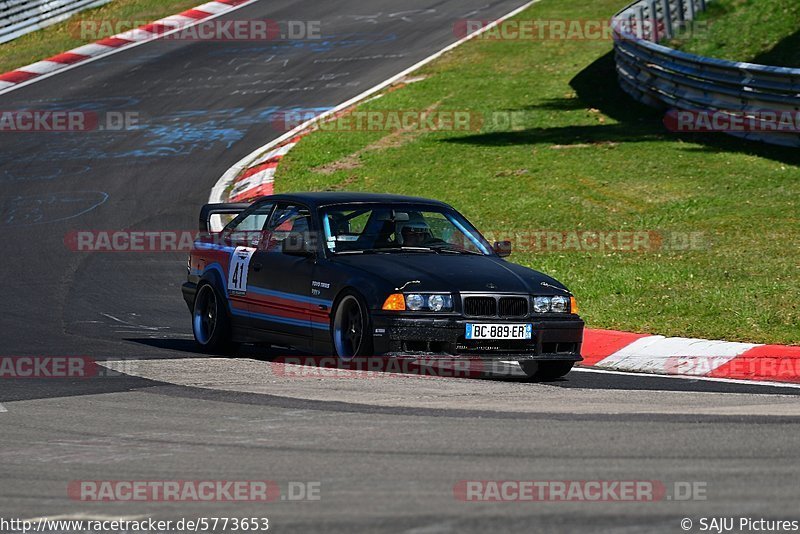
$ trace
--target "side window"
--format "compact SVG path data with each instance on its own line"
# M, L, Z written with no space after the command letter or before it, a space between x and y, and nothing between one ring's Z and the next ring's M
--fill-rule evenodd
M269 217L273 207L274 203L265 203L259 205L253 209L249 209L241 214L235 219L228 224L225 228L233 245L238 246L246 246L250 247L257 246L261 239L263 230Z
M273 214L267 227L268 239L265 249L268 252L281 252L283 243L291 234L307 234L310 230L310 213L305 207L293 205L281 205L279 204Z

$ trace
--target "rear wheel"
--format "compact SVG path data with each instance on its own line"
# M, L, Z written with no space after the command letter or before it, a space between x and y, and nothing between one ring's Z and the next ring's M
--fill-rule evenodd
M574 363L567 361L523 361L519 362L522 369L529 379L536 381L552 381L564 377L572 370Z
M333 315L331 331L334 349L336 354L340 359L348 361L356 357L369 356L373 349L373 341L371 333L371 322L369 312L363 299L354 292L347 292L340 299L334 311Z
M232 349L230 323L224 305L224 301L211 284L202 284L198 290L194 305L192 326L195 339L202 349L209 352L225 352Z

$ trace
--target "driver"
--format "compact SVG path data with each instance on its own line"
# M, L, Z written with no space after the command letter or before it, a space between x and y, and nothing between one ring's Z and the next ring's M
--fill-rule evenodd
M397 235L400 239L400 245L407 247L417 247L422 246L433 238L433 236L429 226L424 221L419 221L417 222L410 222L402 223Z

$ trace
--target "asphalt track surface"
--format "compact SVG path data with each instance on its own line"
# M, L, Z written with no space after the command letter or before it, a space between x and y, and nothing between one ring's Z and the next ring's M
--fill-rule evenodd
M185 274L184 254L95 254L70 252L63 240L71 230L191 230L211 187L230 165L281 132L263 118L279 109L327 109L363 91L455 41L453 22L463 18L492 19L513 10L520 1L422 0L403 3L260 1L224 17L232 19L321 20L324 42L230 43L151 42L0 96L0 109L44 109L137 112L143 128L124 132L5 134L0 138L0 230L2 290L1 355L87 355L124 371L121 375L71 380L5 380L0 388L0 517L268 517L277 532L558 532L681 531L680 519L718 516L797 519L800 446L798 389L580 371L552 384L527 384L513 368L477 379L364 374L331 375L269 363L270 355L253 350L236 359L208 358L193 352L188 313L178 290ZM301 503L94 503L69 500L66 486L72 480L267 480L321 482L321 500ZM701 482L707 486L707 500L628 503L469 503L454 499L453 486L460 480L521 480L644 480Z

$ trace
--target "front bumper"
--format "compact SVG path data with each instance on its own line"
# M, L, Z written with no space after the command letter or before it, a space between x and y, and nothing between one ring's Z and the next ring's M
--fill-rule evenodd
M580 354L583 337L584 321L577 316L535 317L515 320L468 318L458 316L442 317L381 314L373 315L373 335L375 352L379 355L402 356L429 356L458 357L516 361L530 360L565 361L578 362L583 360ZM533 324L533 338L529 340L501 341L485 340L467 341L465 337L466 323L519 324Z

